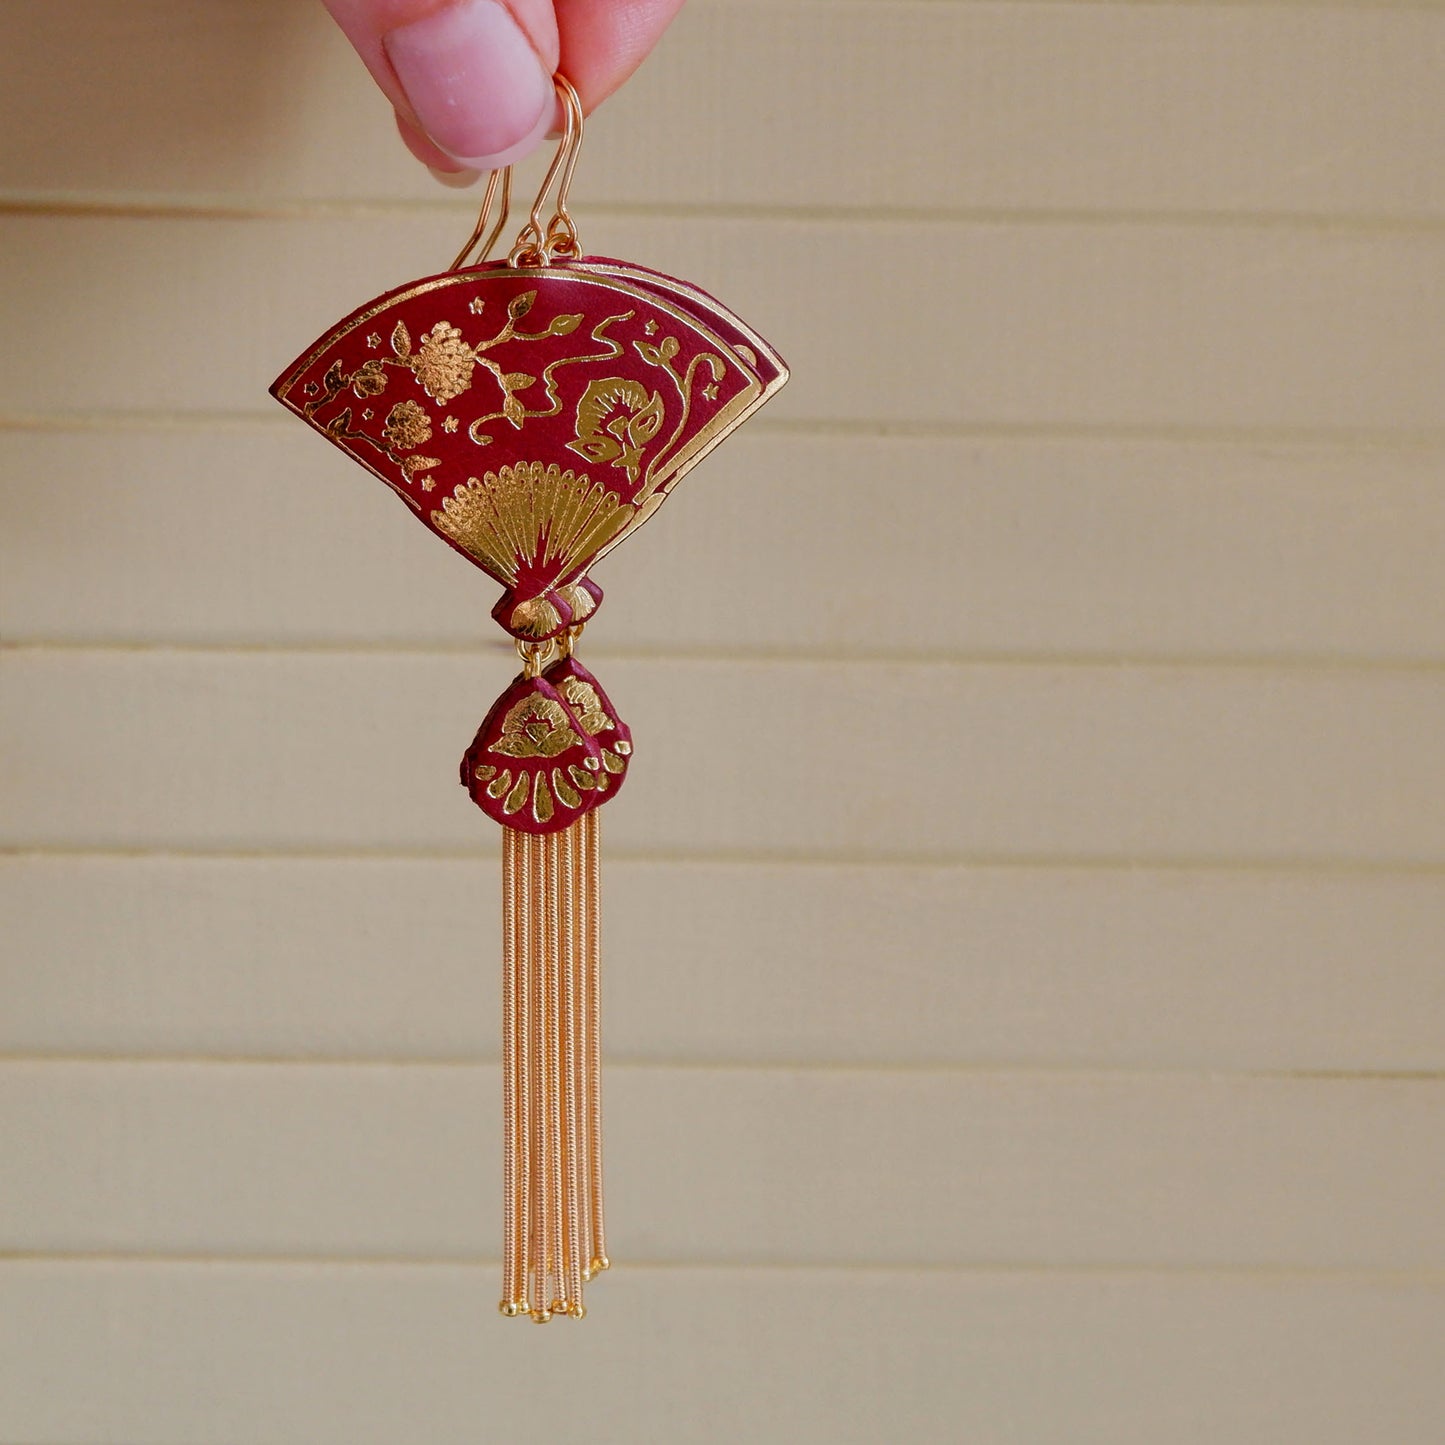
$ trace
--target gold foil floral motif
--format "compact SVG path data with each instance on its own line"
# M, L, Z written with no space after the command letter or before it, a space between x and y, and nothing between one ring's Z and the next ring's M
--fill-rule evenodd
M492 747L491 752L519 758L554 758L581 742L571 725L566 709L553 698L530 693L515 704L505 716L499 740Z
M411 339L404 321L398 321L392 332L391 343L394 354L408 365L427 394L439 403L446 404L470 388L477 359L476 350L463 339L460 329L443 320L438 322L420 338L415 353L411 348Z
M591 684L576 677L568 677L562 683L559 690L588 736L595 737L601 732L611 726L611 720L604 710L596 690Z
M350 387L355 396L362 398L378 395L386 389L387 381L383 360L377 358L370 358L350 376Z
M615 377L592 381L587 388L577 406L575 438L567 447L594 464L608 463L627 472L629 480L635 481L640 468L643 447L656 436L662 425L665 413L660 394L655 391L650 395L641 383L630 379Z
M405 400L393 406L383 427L383 435L392 446L399 451L413 450L429 441L433 434L428 416L424 408L415 401Z

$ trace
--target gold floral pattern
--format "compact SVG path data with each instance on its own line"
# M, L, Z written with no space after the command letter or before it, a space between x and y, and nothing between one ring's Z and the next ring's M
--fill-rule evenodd
M587 618L596 602L576 579L653 511L679 475L782 383L781 368L769 353L766 379L747 373L761 351L715 339L688 311L644 297L630 268L601 263L558 287L518 283L511 274L427 281L365 309L319 344L276 389L285 403L391 485L424 521L511 590L497 616L516 636L542 638ZM490 465L464 456L459 441L495 450ZM518 441L535 430L529 461L517 460ZM578 459L572 472L559 455L565 446ZM577 309L554 314L559 301ZM580 717L571 726L587 740Z
M477 358L473 347L465 341L459 328L440 320L419 341L415 352L408 357L408 362L417 379L429 396L438 402L446 404L470 388Z
M383 427L383 435L391 446L401 451L413 450L430 440L433 433L427 413L421 405L411 400L406 400L393 405Z
M528 693L509 710L504 719L500 737L489 751L517 758L554 758L581 742L573 729L566 709L554 699L537 693Z
M382 360L378 358L372 358L365 361L351 376L350 383L353 394L359 398L363 398L378 395L386 389L387 378Z
M595 688L589 683L577 677L567 677L562 683L559 690L587 735L593 738L613 724L605 711Z
M635 481L641 466L642 450L658 433L664 420L664 407L660 394L655 391L650 395L641 383L625 378L613 377L596 380L589 384L578 404L576 415L576 436L567 447L593 464L608 463L627 472L630 480Z

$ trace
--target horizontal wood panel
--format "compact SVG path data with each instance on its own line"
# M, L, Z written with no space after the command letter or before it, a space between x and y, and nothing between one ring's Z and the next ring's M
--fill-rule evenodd
M607 1049L612 1060L861 1064L998 1064L1270 1070L1445 1070L1445 877L1128 870L778 867L624 862L608 864L605 896ZM0 860L0 906L10 934L0 960L0 1051L12 1053L477 1059L497 1058L499 888L487 861L65 858Z
M1437 81L1445 62L1445 17L1432 8L876 3L691 2L657 57L594 119L579 176L579 197L587 203L998 208L1445 215L1445 183L1435 159L1445 150L1445 116ZM12 141L0 166L0 186L28 193L133 193L246 201L429 198L444 194L405 154L363 69L319 11L282 0L156 0L120 8L109 0L54 0L47 6L7 6L0 29L0 118Z
M614 1258L689 1263L1041 1264L1445 1268L1445 1081L1204 1079L1170 1075L1074 1077L933 1072L658 1069L612 1066L604 1078L609 1252ZM499 1071L494 1067L13 1062L0 1065L0 1135L8 1170L0 1189L0 1250L493 1259L500 1226Z
M1131 668L641 661L620 659L602 666L604 684L637 735L638 754L625 798L606 810L610 845L629 851L847 857L1370 861L1408 864L1445 862L1445 783L1438 747L1445 730L1445 678L1437 673L1186 668ZM299 654L34 650L5 655L0 717L7 774L3 842L17 847L358 850L493 849L496 835L456 785L456 761L513 665L453 654Z
M599 570L610 604L594 628L596 645L626 649L823 650L835 655L905 650L969 656L996 654L1445 659L1445 452L1137 441L835 437L748 430L715 454L669 503L664 522ZM492 583L408 521L389 493L320 439L281 419L267 428L0 432L0 616L11 640L468 645L491 640Z
M1445 370L1445 234L1362 234L1282 228L727 220L603 220L588 228L588 247L686 275L722 298L771 339L793 365L793 381L765 415L810 423L1363 430L1441 433ZM246 221L0 215L0 250L15 257L2 322L19 343L0 355L0 383L9 413L142 409L270 412L265 387L299 351L364 299L448 262L457 236L435 215Z
M1434 1445L1445 1407L1435 1348L1445 1321L1445 1295L1438 1286L1353 1281L616 1269L593 1293L585 1325L546 1333L496 1319L491 1270L0 1263L1 1328L11 1347L0 1351L0 1429L8 1439L79 1445L110 1438L138 1445L224 1445L261 1438L276 1445L387 1445L476 1439L478 1420L501 1436L535 1430L537 1401L547 1398L563 1416L582 1400L578 1429L598 1445L686 1439L690 1445L816 1441L869 1445L900 1434L937 1434L940 1421L978 1445L1115 1445L1126 1439L1183 1445L1274 1445L1297 1438L1315 1445Z

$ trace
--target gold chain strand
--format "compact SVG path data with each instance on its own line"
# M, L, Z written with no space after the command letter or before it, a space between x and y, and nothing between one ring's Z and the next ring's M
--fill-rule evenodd
M571 960L575 992L573 1085L576 1093L578 1118L578 1153L577 1164L579 1219L579 1242L582 1280L589 1283L593 1275L591 1175L591 1096L589 1074L590 1001L587 980L586 952L589 945L588 904L589 893L586 883L585 817L574 824L574 843L571 860L571 878L574 913L573 955Z
M601 1123L600 926L600 832L596 808L583 817L585 901L582 909L587 937L585 948L589 1010L587 1047L589 1156L591 1207L591 1267L593 1274L609 1268L605 1236Z
M523 1243L518 1218L518 1117L516 1050L517 975L519 964L517 944L515 830L503 828L503 999L502 1004L504 1241L503 1260L503 1294L499 1308L504 1315L517 1316L521 1307L520 1260Z
M531 1074L532 1084L532 1134L530 1154L531 1187L530 1214L531 1237L528 1248L532 1320L543 1324L551 1319L550 1294L546 1272L546 1209L545 1191L547 1144L545 1125L546 1115L546 1025L545 972L541 956L543 942L542 909L539 893L542 885L541 840L529 834L526 839L529 871L533 886L528 918L529 956L533 1013Z
M552 906L547 839L540 836L535 841L542 886L539 892L539 935L541 940L538 957L539 978L543 1002L543 1026L541 1066L543 1085L540 1097L543 1150L540 1162L541 1174L540 1191L543 1207L540 1247L541 1274L544 1281L543 1299L548 1313L555 1313L558 1289L554 1267L556 1206L554 1197L556 1177L554 1165L558 1142L555 1120L555 1095L558 1083L553 1059L556 1027L556 1005L551 975L553 948L549 926Z
M575 1318L584 1317L583 1283L608 1266L602 1216L600 1089L600 858L595 810L560 833L539 836L503 829L503 1080L505 1217L502 1312L546 1323L560 1310Z
M520 1299L522 1311L530 1311L529 1300L533 1300L530 1266L533 1247L531 1215L533 1195L533 1072L534 1054L532 1034L534 1023L530 922L532 905L532 883L527 838L515 830L503 829L510 838L518 882L514 904L517 954L518 952L516 1066L518 1089L519 1142L517 1168L517 1189L514 1209L518 1222L519 1247Z
M579 1070L577 992L577 956L576 823L558 834L561 931L560 963L562 982L562 1030L565 1119L565 1164L563 1176L566 1227L563 1253L569 1314L579 1319L585 1316L582 1285L582 1244L580 1194L583 1181L579 1155Z
M533 922L536 945L534 957L537 1018L534 1034L537 1057L533 1064L537 1087L534 1102L534 1215L536 1230L533 1245L533 1264L537 1280L534 1298L534 1320L539 1313L551 1318L551 1282L548 1275L550 1202L548 1198L548 1161L551 1149L548 1127L549 1068L547 1042L550 1030L546 974L546 881L543 843L540 836L530 836L528 845L533 854L537 891L534 907Z
M593 1108L590 1067L591 1009L588 962L590 943L590 893L587 882L588 814L577 821L577 844L574 860L574 882L577 916L578 1042L578 1093L581 1125L580 1164L582 1172L581 1223L583 1234L583 1280L590 1283L594 1276L592 1173L592 1134L591 1123Z
M554 1312L565 1312L568 1305L562 1256L563 1246L562 1152L563 1148L562 1109L563 1083L560 1052L561 1008L559 977L559 920L556 833L551 833L542 838L546 884L544 891L546 914L545 964L548 1005L547 1052L547 1129L549 1146L546 1164L548 1172L546 1191L548 1206L547 1235L547 1266L551 1281L550 1305Z

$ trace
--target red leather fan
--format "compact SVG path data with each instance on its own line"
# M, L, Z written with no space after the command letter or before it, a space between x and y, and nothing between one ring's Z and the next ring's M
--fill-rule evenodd
M399 288L360 308L303 354L271 388L278 400L392 487L422 523L507 588L493 615L514 637L543 641L590 617L600 595L583 581L591 564L653 514L680 477L782 385L787 373L778 355L725 308L697 289L620 261L562 259L544 268L500 264L444 273Z

